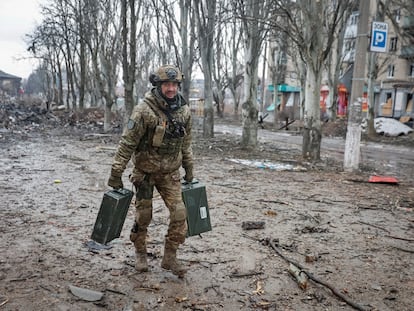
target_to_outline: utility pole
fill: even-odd
[[[376,69],[377,59],[377,52],[372,52],[371,50],[369,61],[369,69],[368,78],[369,76],[368,85],[368,112],[367,133],[370,138],[376,135],[375,124],[375,113],[374,106],[375,108],[374,99],[374,81],[377,77],[379,71]],[[376,0],[374,4],[375,8],[374,21],[384,22],[384,14],[383,9],[378,10],[378,0]]]
[[[361,0],[359,3],[359,17],[356,42],[356,47],[352,81],[351,96],[347,130],[344,157],[344,170],[348,172],[359,169],[360,153],[361,127],[362,117],[362,99],[364,86],[366,79],[366,68],[368,53],[368,23],[370,11],[370,0]]]

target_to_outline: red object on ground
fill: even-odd
[[[394,184],[398,184],[398,180],[396,178],[388,176],[370,176],[369,180],[368,181],[372,183],[381,183]]]

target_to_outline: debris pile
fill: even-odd
[[[49,123],[58,122],[58,118],[48,111],[37,106],[28,106],[18,103],[8,102],[10,103],[0,103],[0,128],[11,130],[32,125],[33,126],[37,126],[42,123]]]
[[[86,108],[82,113],[60,109],[49,110],[39,104],[34,102],[29,104],[22,101],[13,100],[15,101],[0,102],[0,133],[15,132],[26,132],[61,127],[59,128],[73,127],[81,129],[86,129],[90,132],[101,132],[104,124],[104,112],[102,108]],[[121,124],[122,120],[120,114],[114,113],[111,117],[112,127],[117,129],[121,128]]]

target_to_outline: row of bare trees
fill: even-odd
[[[48,100],[67,105],[68,109],[81,110],[87,105],[104,105],[106,109],[105,130],[110,128],[109,112],[116,99],[116,85],[121,82],[125,91],[126,119],[139,98],[147,91],[149,72],[162,64],[170,63],[179,66],[186,77],[191,77],[196,68],[201,68],[204,76],[204,136],[211,137],[214,132],[214,109],[221,115],[226,89],[232,94],[236,115],[241,102],[243,126],[243,146],[257,146],[257,134],[258,103],[257,99],[259,68],[264,42],[278,42],[279,49],[266,55],[270,70],[273,85],[279,84],[283,79],[284,68],[280,61],[281,51],[296,61],[302,88],[302,108],[305,124],[303,155],[317,161],[320,156],[321,132],[319,97],[322,73],[328,65],[336,69],[340,58],[331,55],[340,48],[344,26],[351,12],[356,9],[359,1],[355,0],[334,1],[330,0],[219,0],[50,0],[49,4],[42,8],[43,21],[29,37],[30,50],[41,63],[36,75],[43,77]],[[182,85],[182,92],[188,99],[191,78],[187,78]],[[331,76],[338,76],[338,72],[333,71]]]

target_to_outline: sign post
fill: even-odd
[[[386,52],[387,50],[387,40],[388,28],[388,24],[383,22],[375,22],[375,20],[372,24],[371,40],[370,49],[371,52]]]

